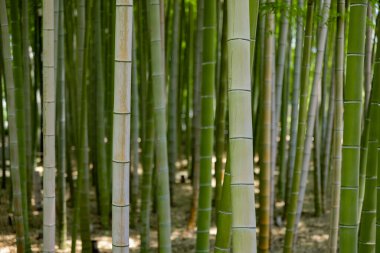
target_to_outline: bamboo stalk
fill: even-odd
[[[256,252],[257,248],[256,237],[256,220],[255,209],[253,169],[252,120],[251,94],[250,45],[249,1],[245,0],[231,0],[227,2],[228,6],[228,34],[227,38],[228,56],[228,77],[229,83],[228,87],[229,115],[229,155],[231,167],[231,193],[232,215],[232,238],[233,252],[237,253],[250,252]]]
[[[43,2],[43,52],[43,66],[44,90],[43,97],[44,131],[44,175],[43,186],[44,190],[43,213],[43,252],[55,252],[55,169],[56,165],[55,148],[55,89],[55,65],[54,36],[55,32],[54,19],[54,0],[53,0]]]
[[[129,184],[130,150],[130,105],[132,50],[133,8],[133,0],[116,0],[116,7],[115,47],[115,78],[113,126],[112,184],[112,236],[113,252],[129,252]]]
[[[0,13],[2,50],[5,74],[5,78],[7,102],[7,107],[9,130],[10,157],[11,165],[11,174],[13,198],[14,212],[16,227],[16,243],[18,252],[25,252],[26,249],[24,225],[24,219],[22,211],[21,186],[20,180],[19,157],[17,148],[18,146],[18,137],[16,131],[15,98],[14,76],[13,75],[12,61],[9,36],[9,30],[7,12],[5,0],[1,0],[0,3]]]

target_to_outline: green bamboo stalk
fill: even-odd
[[[313,172],[314,192],[314,208],[315,212],[314,213],[316,217],[320,217],[322,213],[322,205],[321,200],[322,202],[321,189],[321,165],[320,161],[321,155],[320,157],[321,147],[321,133],[319,127],[319,116],[318,118],[320,107],[319,109],[317,105],[316,117],[315,118],[314,134],[313,139],[314,137],[313,156],[313,162],[314,168]]]
[[[15,92],[16,118],[18,141],[19,163],[22,197],[22,206],[23,210],[26,248],[27,253],[30,251],[29,233],[28,211],[27,184],[28,180],[26,166],[26,141],[25,119],[26,119],[24,107],[24,84],[23,80],[22,47],[21,27],[20,8],[16,1],[11,1],[10,8],[10,16],[12,32],[12,50],[13,60],[14,76]]]
[[[323,147],[322,152],[322,165],[321,180],[322,188],[321,186],[322,194],[322,211],[325,212],[328,198],[327,193],[328,184],[330,176],[330,172],[332,152],[331,150],[333,145],[333,126],[334,122],[335,104],[335,87],[336,83],[334,69],[336,64],[333,64],[332,67],[331,82],[329,98],[329,111],[327,117],[326,128]]]
[[[161,27],[161,23],[163,18],[160,13],[160,0],[150,0],[148,7],[148,17],[150,33],[151,64],[153,92],[154,110],[155,138],[157,178],[157,201],[159,225],[158,224],[159,236],[159,253],[171,252],[171,243],[170,239],[171,227],[170,204],[169,178],[166,133],[167,135],[166,114],[165,70],[164,68],[165,64],[164,45]]]
[[[304,143],[306,129],[308,86],[310,65],[309,67],[312,37],[313,17],[315,2],[312,0],[308,0],[307,7],[306,22],[306,26],[304,38],[304,44],[302,62],[302,69],[300,83],[301,81],[300,90],[300,97],[297,136],[297,149],[295,160],[291,191],[288,196],[288,205],[286,209],[286,221],[287,219],[286,229],[284,249],[284,253],[292,252],[295,233],[297,206],[300,182],[301,180],[301,172],[302,168]]]
[[[227,65],[228,61],[227,54],[227,47],[226,43],[227,35],[227,6],[226,2],[223,6],[224,15],[223,16],[222,34],[221,41],[222,39],[221,48],[222,53],[221,58],[221,75],[217,100],[215,118],[215,154],[216,158],[215,167],[215,179],[216,183],[215,192],[215,204],[216,210],[220,210],[218,208],[222,195],[222,187],[223,163],[224,156],[225,150],[225,128],[227,91],[228,80],[227,79]],[[218,217],[216,220],[218,221]]]
[[[141,209],[141,241],[141,253],[149,252],[150,244],[150,217],[152,189],[152,171],[153,167],[154,147],[154,120],[152,117],[148,117],[146,121],[146,130],[145,137],[143,141],[143,151],[142,155],[143,171],[142,186]],[[147,103],[147,113],[151,115],[153,112],[153,103],[152,99],[149,99]],[[148,97],[152,98],[152,92],[153,88],[150,84],[148,90]]]
[[[141,243],[141,252],[149,252],[150,246],[150,218],[152,190],[152,175],[154,151],[154,120],[151,116],[153,112],[152,88],[150,80],[146,79],[147,67],[149,70],[149,64],[147,54],[149,54],[149,50],[147,40],[148,42],[148,34],[140,32],[139,35],[139,62],[140,83],[141,105],[141,117],[142,155],[142,163],[143,171],[141,189],[141,229],[140,233]],[[146,2],[137,2],[138,7],[139,27],[143,31],[144,31],[146,19]]]
[[[232,239],[233,251],[236,253],[249,252],[256,252],[257,247],[256,238],[256,220],[255,209],[253,169],[254,165],[253,160],[252,121],[251,93],[250,44],[249,1],[245,0],[231,0],[227,2],[228,24],[228,34],[227,38],[228,56],[228,77],[229,83],[228,87],[229,115],[229,154],[231,170],[231,194],[232,216]]]
[[[67,151],[66,148],[66,112],[65,108],[66,104],[65,93],[65,75],[64,42],[64,17],[63,10],[64,6],[62,0],[59,0],[58,36],[58,56],[56,77],[57,81],[57,107],[56,111],[57,119],[57,129],[58,141],[56,158],[57,162],[57,212],[58,242],[59,248],[63,250],[67,247],[65,245],[67,237],[66,196],[66,176],[65,178],[67,161],[66,156]]]
[[[177,124],[178,119],[177,119],[179,110],[180,112],[180,107],[178,107],[178,98],[177,94],[179,89],[179,73],[180,51],[180,30],[181,22],[180,15],[181,17],[182,0],[174,0],[174,12],[172,32],[172,42],[170,50],[171,57],[170,70],[169,96],[168,107],[169,112],[168,123],[168,153],[169,163],[170,185],[171,192],[173,195],[173,188],[175,181],[176,168],[176,164],[178,156],[178,150],[177,129],[180,125]]]
[[[28,205],[31,206],[31,194],[32,192],[34,164],[32,155],[32,124],[31,87],[30,68],[29,45],[30,45],[29,38],[29,25],[28,0],[23,0],[21,6],[21,21],[22,25],[21,27],[22,47],[23,69],[23,82],[24,96],[25,126],[25,134],[26,156],[26,167],[28,183],[27,185],[27,189]]]
[[[277,127],[280,122],[281,129],[284,127],[280,121],[283,91],[284,75],[286,53],[288,50],[288,40],[290,5],[291,4],[290,0],[283,0],[281,7],[281,14],[282,12],[280,23],[280,32],[278,40],[278,46],[276,60],[276,70],[275,68],[276,73],[274,83],[275,81],[275,96],[273,98],[275,105],[275,113],[273,116]],[[277,139],[279,129],[275,126],[275,131],[272,138]],[[274,158],[276,161],[277,154],[277,150],[275,150]]]
[[[259,252],[269,252],[270,248],[271,222],[271,211],[272,213],[271,194],[272,162],[272,138],[274,138],[271,126],[272,124],[273,117],[277,117],[272,110],[272,105],[275,101],[275,97],[272,88],[274,82],[273,77],[273,70],[274,52],[275,48],[274,43],[275,22],[274,17],[274,13],[272,10],[268,10],[265,15],[264,63],[263,101],[262,136],[261,135],[262,156],[260,160],[261,167],[260,174],[260,211],[259,226],[260,230],[259,239],[259,244],[258,246]],[[267,1],[266,4],[273,5],[274,1]]]
[[[197,218],[198,203],[199,193],[199,184],[200,162],[200,143],[201,121],[200,115],[201,107],[200,91],[200,87],[202,76],[202,64],[201,66],[203,47],[203,30],[204,10],[204,0],[197,0],[197,21],[196,36],[194,62],[195,66],[194,77],[193,104],[193,111],[192,134],[192,149],[192,166],[191,175],[193,187],[193,192],[192,205],[189,219],[187,228],[191,230],[194,229]]]
[[[11,168],[11,174],[13,198],[14,213],[16,228],[16,243],[18,252],[25,252],[26,250],[25,232],[24,225],[24,219],[22,211],[22,200],[19,163],[18,144],[18,138],[16,130],[15,95],[14,78],[12,64],[11,48],[7,13],[5,0],[1,0],[0,3],[0,13],[2,50],[5,74],[5,79],[6,89],[9,131],[10,156]]]
[[[88,82],[91,80],[88,74],[91,69],[91,65],[89,63],[91,59],[91,41],[93,32],[92,31],[93,27],[91,27],[93,14],[92,11],[94,7],[94,1],[88,1],[86,7],[86,12],[88,13],[86,17],[86,24],[90,24],[86,28],[84,37],[85,39],[84,43],[83,65],[84,63],[83,75],[80,83],[81,89],[81,96],[79,126],[78,153],[77,151],[78,163],[78,172],[76,204],[76,208],[79,209],[74,215],[78,215],[80,228],[80,233],[82,244],[82,252],[92,252],[90,224],[90,214],[89,193],[90,189],[89,168],[89,142],[88,137],[89,133],[88,126],[89,121],[88,116],[89,101]]]
[[[131,189],[131,201],[130,224],[132,227],[136,227],[138,207],[139,187],[139,176],[138,172],[139,164],[139,140],[138,142],[139,134],[139,113],[138,82],[139,82],[137,56],[137,30],[135,25],[135,29],[133,31],[133,40],[132,45],[133,49],[132,54],[132,59],[133,63],[132,66],[131,99],[131,167],[132,181],[130,189]],[[138,15],[134,15],[134,18],[138,17]]]
[[[370,92],[371,92],[368,111],[369,117],[369,126],[368,150],[367,165],[363,205],[360,214],[359,241],[358,252],[375,252],[376,240],[376,210],[377,192],[376,188],[377,180],[378,154],[377,146],[379,146],[378,142],[379,134],[380,98],[380,88],[378,83],[374,82]],[[376,57],[378,61],[380,58],[380,51],[378,51]]]
[[[290,201],[290,196],[292,185],[296,153],[296,149],[298,128],[298,108],[300,97],[301,68],[302,58],[302,50],[304,30],[303,27],[303,15],[298,14],[296,20],[296,44],[294,56],[293,86],[292,95],[292,102],[290,134],[289,152],[288,156],[287,179],[285,197],[285,204],[284,217],[286,214],[286,210]],[[300,11],[304,9],[304,4],[303,0],[297,0],[297,7]]]
[[[359,198],[358,194],[359,180],[361,124],[363,75],[364,65],[366,13],[367,13],[367,0],[354,0],[349,3],[350,12],[349,16],[347,54],[346,55],[347,60],[346,69],[346,79],[344,89],[344,130],[342,152],[341,196],[340,211],[340,238],[339,242],[340,248],[340,252],[344,253],[351,252],[357,252],[358,238]],[[348,206],[352,212],[347,212]]]
[[[4,123],[5,121],[4,108],[3,103],[0,103],[0,130],[1,152],[0,150],[1,159],[0,163],[2,168],[2,178],[1,187],[4,191],[7,188],[6,183],[6,169],[7,171],[6,164],[6,144],[5,139],[6,131]],[[1,73],[0,82],[0,98],[1,102],[3,100],[5,95],[3,86],[5,83],[5,74],[4,59],[3,54],[1,49],[0,51],[0,69]],[[0,45],[2,45],[1,39],[1,35],[0,38]]]
[[[329,243],[329,253],[336,253],[338,249],[339,216],[340,202],[341,167],[342,165],[342,150],[343,128],[343,95],[344,69],[345,31],[345,0],[337,0],[337,26],[336,45],[335,68],[335,98],[334,100],[335,104],[334,125],[333,146],[332,167],[331,176],[332,174],[331,187],[331,213],[330,220]]]
[[[283,87],[282,96],[282,105],[280,109],[279,113],[281,113],[281,130],[279,148],[279,166],[278,189],[278,194],[279,200],[285,200],[286,184],[286,177],[287,161],[288,157],[287,154],[288,142],[286,138],[288,134],[288,119],[289,95],[290,75],[291,71],[290,69],[291,61],[290,57],[291,53],[289,49],[286,54],[285,63]],[[292,37],[291,33],[288,33],[288,43],[290,44]],[[288,22],[289,28],[291,28],[291,24],[292,23]]]
[[[212,195],[212,188],[211,184],[212,174],[212,162],[214,138],[214,110],[215,76],[216,52],[216,1],[205,1],[204,6],[203,40],[202,72],[201,95],[201,124],[200,157],[199,199],[197,219],[197,229],[196,252],[203,252],[208,251],[210,247],[209,240],[209,231],[211,223]]]
[[[94,43],[95,43],[94,47],[96,60],[95,59],[96,65],[96,149],[97,181],[99,189],[101,223],[104,228],[109,228],[110,198],[107,176],[107,157],[105,140],[106,136],[105,127],[105,88],[106,90],[105,82],[103,58],[101,53],[103,41],[101,27],[101,10],[100,1],[95,1],[94,12],[95,21],[94,22]]]
[[[221,195],[221,201],[217,211],[217,231],[215,245],[214,249],[214,253],[230,252],[231,244],[231,227],[232,217],[231,194],[231,184],[230,186],[231,181],[230,166],[227,160],[226,168],[224,173],[224,177]]]
[[[380,78],[379,73],[380,67],[380,51],[379,42],[377,42],[376,55],[373,68],[373,75],[374,73],[373,79],[372,86],[377,88],[376,96],[378,99],[378,97]],[[377,197],[375,201],[376,203],[376,211],[380,209],[380,192],[379,194],[380,186],[380,177],[378,176],[380,172],[379,173],[380,163],[379,159],[380,157],[380,153],[376,153],[378,158],[377,165],[377,172],[376,193]],[[380,249],[380,233],[378,233],[378,229],[380,225],[380,216],[376,214],[376,233],[375,231],[376,237],[375,241],[376,245],[375,248],[377,253]],[[380,25],[379,21],[380,17],[378,16],[377,18],[376,33],[377,38],[380,34]],[[380,147],[379,140],[380,138],[378,129],[379,125],[377,125],[377,132],[378,144],[377,151],[379,152],[379,145]],[[378,117],[376,119],[378,122]]]

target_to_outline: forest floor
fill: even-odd
[[[187,171],[179,171],[177,174],[177,182],[174,188],[175,193],[174,198],[174,203],[172,209],[172,239],[173,253],[180,253],[195,252],[195,231],[187,231],[186,227],[189,215],[192,196],[192,190],[190,182],[180,183],[181,176],[186,176]],[[328,244],[329,215],[325,214],[320,217],[314,217],[314,202],[312,190],[312,178],[310,178],[303,211],[296,248],[296,252],[303,253],[307,253],[325,252]],[[16,240],[14,226],[9,224],[9,193],[4,190],[0,190],[0,253],[16,252]],[[111,252],[111,242],[110,231],[106,231],[101,228],[96,211],[95,195],[91,193],[91,201],[92,205],[91,212],[91,221],[92,239],[97,241],[100,252]],[[32,248],[33,252],[41,252],[42,236],[42,218],[41,212],[33,211],[30,218],[30,235]],[[282,252],[285,230],[284,226],[275,226],[273,229],[272,253]],[[139,237],[137,229],[131,229],[130,240],[131,253],[135,253],[139,252]],[[156,214],[153,214],[151,224],[151,243],[152,249],[157,249],[157,237]],[[71,208],[69,208],[68,219],[68,233],[67,248],[70,249],[71,245]],[[216,233],[215,221],[214,220],[211,230],[211,246],[213,246]],[[77,241],[77,252],[80,252],[80,240]],[[276,204],[281,207],[281,202]]]

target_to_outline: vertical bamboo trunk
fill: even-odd
[[[101,32],[101,10],[100,1],[95,1],[95,10],[94,14],[95,18],[94,30],[95,32],[94,37],[95,47],[94,47],[96,59],[96,124],[96,153],[97,177],[98,175],[97,183],[99,188],[100,204],[101,223],[104,228],[109,228],[109,221],[110,205],[108,184],[107,175],[107,157],[105,140],[106,136],[105,127],[105,88],[104,63],[103,65],[104,60],[101,53],[102,49],[103,40]]]
[[[167,150],[167,143],[166,136],[167,132],[166,117],[166,109],[165,74],[164,44],[161,26],[162,18],[160,8],[160,0],[149,0],[148,13],[150,36],[151,62],[152,79],[153,91],[154,111],[155,137],[156,158],[157,180],[157,200],[159,227],[158,225],[159,235],[159,252],[162,253],[171,252],[171,243],[170,239],[171,229],[170,204],[169,178]]]
[[[227,53],[226,39],[227,35],[227,6],[226,2],[223,6],[223,19],[221,43],[221,59],[220,57],[221,65],[221,74],[218,94],[217,99],[216,111],[215,116],[215,154],[216,158],[215,167],[215,178],[216,182],[215,197],[215,206],[217,211],[221,199],[222,189],[223,162],[225,150],[225,129],[227,90],[227,70],[228,72],[227,65],[228,62]]]
[[[340,217],[340,237],[339,244],[341,253],[353,252],[357,252],[358,238],[358,222],[359,198],[358,194],[359,182],[360,150],[361,129],[362,97],[365,43],[365,31],[367,7],[367,0],[354,0],[349,3],[350,12],[349,16],[348,33],[348,38],[346,60],[346,79],[344,87],[344,130],[342,152],[342,161]],[[347,212],[348,206],[351,211]]]
[[[21,34],[22,38],[23,67],[23,79],[24,95],[25,103],[24,101],[25,119],[25,134],[26,156],[26,167],[28,183],[27,186],[27,193],[29,207],[31,203],[32,195],[33,174],[34,168],[33,169],[34,162],[33,164],[32,141],[32,124],[31,95],[30,68],[29,45],[30,45],[29,38],[29,16],[28,12],[29,8],[28,4],[29,0],[23,0],[21,6],[21,12],[22,30]]]
[[[314,213],[316,217],[318,217],[322,214],[322,210],[321,199],[322,199],[321,192],[321,165],[320,161],[321,137],[321,133],[319,130],[319,111],[320,109],[317,104],[314,128],[314,134],[313,139],[314,137],[313,154],[313,161],[314,169],[313,167],[314,198]]]
[[[368,111],[370,119],[369,120],[369,129],[368,148],[367,167],[366,174],[363,206],[360,213],[359,244],[358,251],[363,253],[366,252],[370,253],[375,252],[376,238],[376,210],[377,192],[376,188],[377,180],[378,156],[378,141],[380,128],[379,119],[380,114],[379,112],[380,98],[379,94],[380,88],[378,82],[374,82],[372,86]],[[380,51],[378,51],[376,58],[379,59]]]
[[[67,162],[66,157],[67,150],[66,149],[66,112],[65,108],[66,104],[65,95],[65,82],[64,49],[64,28],[63,23],[64,19],[63,12],[63,0],[59,0],[58,36],[57,65],[57,107],[56,111],[57,115],[57,131],[59,138],[57,148],[57,213],[58,241],[60,249],[65,249],[65,246],[67,235],[66,201],[66,166]]]
[[[252,123],[251,91],[250,58],[250,33],[249,10],[249,1],[245,0],[231,0],[227,2],[228,6],[228,35],[227,39],[228,55],[228,77],[229,83],[228,87],[229,115],[229,153],[231,169],[231,193],[232,215],[232,239],[233,251],[236,253],[251,252],[256,252],[257,245],[256,240],[256,220],[255,209],[253,169],[254,165],[253,160]]]
[[[140,39],[139,43],[140,47],[139,53],[140,53],[140,73],[141,80],[140,84],[141,90],[141,98],[147,106],[142,109],[142,142],[142,162],[143,172],[141,188],[141,230],[140,234],[141,242],[141,253],[149,252],[150,246],[150,221],[152,197],[152,173],[154,157],[154,118],[149,116],[153,114],[152,84],[150,79],[146,79],[146,69],[149,64],[147,54],[145,51],[148,43],[145,43],[149,36],[144,36],[140,32]],[[139,10],[140,20],[139,27],[144,28],[146,14],[145,10],[146,6],[144,2],[140,2],[138,6]]]
[[[12,64],[11,49],[7,12],[5,0],[0,1],[0,12],[2,51],[5,74],[5,78],[7,101],[9,133],[11,172],[12,186],[13,198],[14,214],[16,226],[16,243],[18,252],[25,252],[26,248],[25,242],[24,219],[22,211],[21,186],[20,180],[19,157],[17,148],[18,144],[18,139],[16,129],[15,100],[15,92],[13,71]]]
[[[212,195],[212,187],[211,183],[212,177],[212,162],[214,139],[214,110],[215,76],[216,52],[216,1],[205,1],[204,6],[203,40],[202,72],[201,93],[201,129],[200,152],[199,205],[198,203],[197,227],[196,252],[203,252],[208,251],[210,247],[209,240],[209,231],[211,223]]]
[[[54,40],[55,29],[54,22],[54,0],[47,0],[43,2],[43,80],[44,89],[43,98],[43,113],[44,119],[43,123],[44,131],[44,150],[44,166],[43,187],[44,191],[43,212],[43,252],[55,252],[55,169],[56,165],[55,148],[55,71],[54,67],[55,63]]]
[[[113,126],[113,153],[112,158],[113,162],[112,175],[112,236],[113,252],[129,252],[129,189],[130,145],[130,104],[132,52],[133,5],[133,0],[116,0],[116,7],[115,47],[115,78]]]
[[[272,91],[274,82],[273,78],[274,44],[274,34],[275,30],[274,25],[274,11],[270,11],[266,13],[265,24],[265,30],[264,63],[263,61],[264,67],[263,99],[262,138],[262,152],[260,176],[260,213],[259,226],[260,230],[258,247],[260,252],[269,252],[270,248],[271,218],[270,220],[272,209],[271,199],[272,191],[271,187],[272,171],[272,166],[274,166],[272,159],[273,152],[272,148],[272,138],[275,138],[271,129],[273,117],[275,117],[275,113],[273,114],[272,106],[274,105],[275,96],[273,97],[274,92]],[[267,4],[272,4],[274,1],[268,1]]]
[[[10,15],[12,34],[12,46],[13,68],[14,73],[16,116],[16,126],[18,138],[19,165],[20,173],[20,178],[22,197],[22,205],[24,220],[24,226],[26,245],[26,250],[30,252],[29,231],[29,225],[28,198],[27,187],[28,181],[26,163],[27,165],[26,156],[26,138],[25,119],[26,119],[25,110],[24,91],[23,68],[21,27],[20,8],[16,1],[10,1]]]
[[[193,195],[191,211],[188,226],[189,229],[193,229],[197,218],[197,214],[199,193],[199,184],[200,162],[200,141],[201,123],[200,114],[201,106],[200,91],[200,87],[202,76],[202,66],[201,64],[203,48],[203,25],[204,15],[203,11],[204,7],[204,0],[197,0],[197,25],[194,62],[195,66],[194,77],[193,104],[193,110],[192,135],[193,139],[192,144],[193,149],[192,152],[193,155],[192,160],[192,168],[191,175],[193,186]]]
[[[178,156],[178,150],[177,129],[180,125],[177,124],[178,111],[181,111],[177,101],[178,99],[177,92],[178,94],[179,78],[180,48],[180,32],[181,18],[180,20],[182,0],[174,0],[174,13],[172,35],[171,60],[170,69],[169,98],[168,108],[169,110],[168,133],[168,154],[169,162],[170,184],[171,193],[173,194],[173,187],[175,182],[176,164]]]
[[[298,115],[298,110],[300,95],[301,66],[302,60],[302,50],[304,29],[303,28],[303,15],[297,15],[296,30],[296,44],[294,56],[293,86],[292,95],[291,123],[290,130],[290,137],[289,150],[287,172],[287,179],[285,197],[285,209],[284,216],[286,215],[286,211],[290,198],[290,194],[292,186],[294,168],[296,152],[297,137]],[[303,0],[297,0],[297,8],[302,9],[304,8],[304,4]]]
[[[344,52],[345,42],[344,38],[345,34],[345,0],[337,0],[337,28],[336,45],[335,68],[335,107],[334,126],[333,130],[334,134],[333,149],[332,174],[331,187],[331,214],[330,219],[329,242],[329,253],[336,253],[338,249],[339,216],[340,202],[341,167],[342,163],[342,151],[343,129],[343,101],[344,63]]]
[[[132,69],[132,76],[131,99],[131,162],[131,171],[132,175],[131,192],[131,221],[130,225],[133,227],[136,227],[138,207],[139,187],[139,176],[138,172],[139,166],[139,112],[138,81],[139,83],[137,56],[137,40],[136,35],[137,31],[136,27],[133,31],[133,49],[132,62],[133,60]],[[134,16],[135,20],[137,15],[138,18],[138,14]]]
[[[376,228],[377,230],[375,232],[376,236],[375,243],[376,244],[375,248],[376,252],[380,252],[380,234],[378,230],[380,223],[380,215],[378,215],[378,210],[380,210],[380,176],[379,178],[380,172],[380,160],[379,162],[380,156],[379,150],[380,145],[379,141],[380,139],[379,130],[377,130],[378,138],[378,144],[377,151],[378,151],[377,158],[378,158],[377,165],[377,181],[376,183],[377,199],[375,200],[376,204],[376,209],[377,213],[376,218]],[[380,79],[380,46],[379,48],[380,43],[378,42],[377,41],[377,46],[376,59],[375,59],[373,72],[374,74],[373,81],[372,85],[377,87],[377,89],[379,89]],[[377,21],[376,33],[377,37],[380,35],[380,27],[379,20],[380,16],[378,16]],[[377,123],[378,121],[378,116],[377,118]]]
[[[143,170],[142,186],[141,209],[141,253],[149,252],[150,244],[150,218],[151,212],[152,178],[152,171],[154,152],[154,121],[152,117],[149,117],[146,121],[146,129],[145,138],[143,144],[143,152],[142,156]],[[147,111],[148,115],[153,113],[153,109],[152,92],[153,87],[149,83],[148,92],[148,97],[150,98],[147,103]]]

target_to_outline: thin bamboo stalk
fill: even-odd
[[[18,137],[16,131],[15,99],[15,92],[11,53],[9,35],[9,30],[7,12],[6,4],[5,0],[1,0],[0,3],[0,13],[2,50],[5,74],[5,78],[7,101],[9,131],[9,135],[11,170],[12,188],[13,196],[14,214],[16,226],[16,243],[18,252],[24,252],[26,249],[25,241],[24,220],[22,212],[21,186],[20,181],[19,158],[17,149],[18,145]]]
[[[331,173],[332,177],[331,184],[331,213],[330,220],[329,243],[329,253],[336,253],[338,249],[339,216],[340,202],[341,167],[342,165],[342,151],[343,129],[343,95],[344,69],[344,50],[345,42],[344,38],[345,34],[345,0],[337,0],[337,26],[336,45],[335,68],[335,100],[334,98],[335,106],[334,123],[333,132],[334,130],[333,141],[332,171]]]
[[[217,37],[216,28],[216,1],[205,1],[204,6],[203,40],[202,71],[201,94],[201,129],[200,152],[199,202],[198,204],[197,227],[196,252],[204,252],[208,250],[210,246],[209,231],[211,223],[212,195],[212,187],[211,183],[212,177],[212,162],[214,139],[214,110],[215,76],[216,52],[216,41]]]
[[[273,208],[271,202],[271,194],[273,194],[271,187],[272,173],[272,166],[274,166],[272,158],[273,153],[273,142],[272,138],[276,138],[273,134],[272,123],[273,118],[277,115],[272,111],[275,100],[275,94],[273,90],[273,85],[275,80],[273,80],[273,66],[275,48],[274,43],[274,34],[275,30],[274,23],[274,12],[270,10],[265,14],[265,18],[264,63],[263,104],[262,133],[261,143],[262,141],[262,156],[260,160],[261,165],[260,176],[260,213],[259,226],[260,230],[259,239],[259,244],[258,246],[259,252],[269,252],[270,248],[271,222],[271,213]],[[269,5],[275,3],[270,0],[266,2]]]
[[[158,228],[159,232],[159,236],[158,240],[159,244],[159,252],[164,253],[171,252],[171,243],[170,239],[171,229],[170,202],[169,179],[167,146],[166,133],[167,135],[166,115],[167,107],[166,109],[165,74],[165,55],[162,26],[161,24],[164,18],[161,14],[160,0],[150,0],[148,4],[148,17],[150,33],[151,65],[153,92],[155,135],[156,160],[157,178],[157,204],[159,224]]]
[[[64,41],[64,23],[63,0],[59,0],[58,34],[58,51],[57,49],[58,56],[56,77],[57,79],[57,107],[56,111],[57,117],[57,133],[59,138],[57,148],[57,214],[58,240],[59,248],[64,250],[67,236],[66,190],[66,169],[67,165],[66,152],[67,154],[66,145],[66,112],[65,74]]]
[[[44,166],[43,187],[44,191],[43,210],[43,252],[55,252],[55,170],[56,166],[55,143],[55,119],[56,115],[55,94],[55,61],[54,40],[55,30],[54,9],[55,1],[53,0],[43,2],[43,79],[44,89],[43,98],[44,134],[43,140],[44,144]]]

